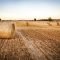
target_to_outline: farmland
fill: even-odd
[[[52,25],[50,26],[49,22],[27,22],[29,23],[25,22],[21,22],[17,21],[19,22],[14,22],[16,27],[15,34],[15,38],[9,39],[0,39],[0,60],[60,60],[60,26],[57,26],[56,22],[51,22]]]

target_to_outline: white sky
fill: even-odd
[[[38,1],[38,0],[35,1],[33,0],[34,1],[30,0],[32,1],[28,0],[30,1],[25,0],[22,0],[18,1],[13,1],[9,2],[11,1],[6,2],[8,1],[2,2],[2,4],[0,4],[0,17],[3,19],[20,19],[18,20],[23,19],[32,19],[37,18],[38,19],[42,19],[50,17],[58,19],[60,18],[60,6],[59,2],[60,2],[59,0],[54,1],[50,1],[46,0],[45,2],[45,0],[41,1],[43,0]],[[56,3],[56,1],[57,1],[57,2]]]

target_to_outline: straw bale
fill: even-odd
[[[15,36],[15,25],[10,23],[0,23],[0,38],[11,38]]]

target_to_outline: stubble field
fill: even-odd
[[[40,24],[40,27],[35,26],[37,27],[29,25],[31,24],[31,23],[28,25],[27,23],[27,26],[22,26],[24,27],[18,26],[16,24],[15,37],[16,38],[8,39],[0,39],[0,60],[60,60],[60,27],[58,26],[59,27],[54,26],[42,27]]]

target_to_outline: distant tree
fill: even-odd
[[[48,21],[52,21],[52,18],[50,17],[49,16]]]
[[[34,21],[36,21],[36,18],[34,18]]]
[[[0,20],[1,22],[1,17]]]

